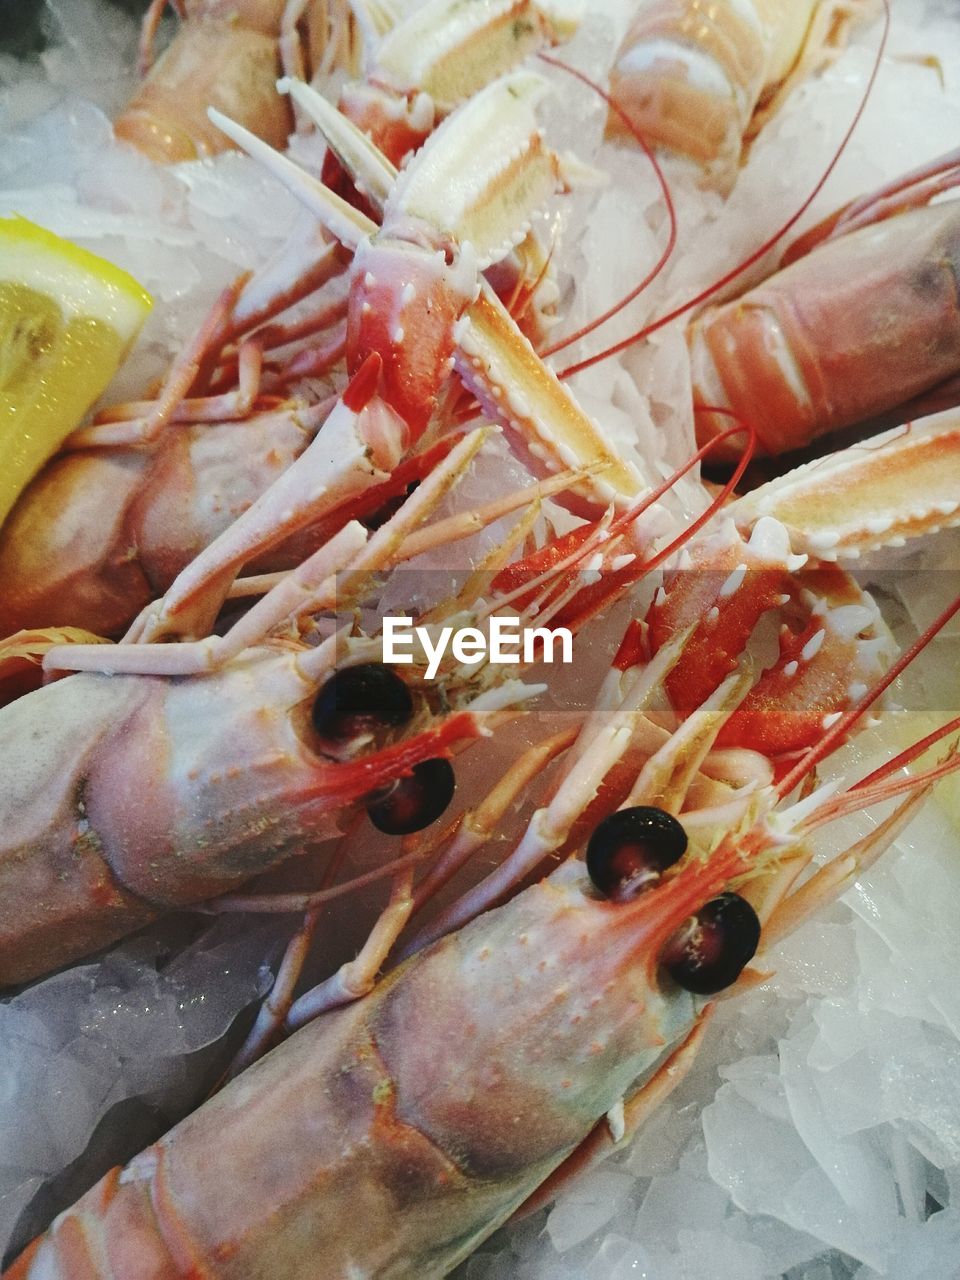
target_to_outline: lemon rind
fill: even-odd
[[[10,218],[0,218],[0,281],[21,284],[47,294],[60,305],[66,321],[81,318],[94,319],[110,325],[125,343],[135,337],[154,304],[151,295],[128,273],[104,259],[63,239],[20,216]]]

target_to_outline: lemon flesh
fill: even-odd
[[[136,337],[153,304],[150,296],[127,272],[22,218],[0,218],[0,524],[32,477],[74,429],[107,386]]]

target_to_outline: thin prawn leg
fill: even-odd
[[[413,867],[400,873],[394,881],[389,900],[356,958],[344,964],[329,978],[298,999],[289,1010],[286,1023],[295,1030],[328,1010],[352,1003],[370,992],[387,957],[406,925],[414,909],[413,886]]]
[[[159,396],[147,418],[123,442],[149,443],[157,439],[191,389],[214,339],[233,310],[248,277],[240,276],[223,291],[190,342],[186,344],[172,365]],[[113,436],[115,429],[109,422],[103,432],[95,425],[73,433],[65,443],[64,448],[74,449],[115,443]]]
[[[342,322],[326,338],[324,342],[298,351],[273,372],[268,380],[271,389],[281,388],[300,379],[321,376],[327,373],[343,360],[348,348],[346,325]]]
[[[342,257],[338,243],[329,237],[310,220],[305,220],[298,232],[294,233],[267,262],[257,269],[242,288],[231,317],[226,321],[213,346],[213,350],[254,330],[337,279],[343,272]]]
[[[403,540],[396,554],[396,561],[401,562],[475,534],[496,520],[521,508],[527,508],[526,513],[500,544],[492,550],[477,574],[484,587],[489,586],[490,573],[502,567],[502,561],[517,544],[515,538],[524,536],[538,515],[538,507],[544,498],[569,488],[579,478],[580,472],[570,471],[524,487],[471,511],[466,511],[434,522],[410,533]],[[242,599],[265,594],[290,576],[295,570],[285,570],[270,573],[240,577],[230,587],[227,599]],[[446,614],[466,607],[473,602],[465,586],[453,600],[421,615],[421,622],[434,622]]]
[[[298,27],[308,18],[311,28],[316,24],[323,24],[322,54],[313,72],[320,77],[326,76],[337,66],[346,66],[356,59],[351,59],[351,27],[354,17],[351,7],[342,0],[330,0],[318,6],[316,0],[288,0],[281,15],[278,45],[281,65],[284,75],[308,79],[304,42]],[[295,106],[293,115],[299,132],[304,132],[307,122]]]
[[[74,432],[63,447],[69,449],[148,444],[158,439],[168,422],[216,421],[247,416],[260,388],[264,350],[329,330],[345,317],[345,300],[341,297],[321,304],[310,316],[287,324],[264,325],[266,321],[319,290],[342,270],[333,242],[317,242],[313,232],[310,246],[286,246],[276,258],[255,274],[243,273],[220,295],[192,338],[174,361],[156,400],[121,402],[100,411],[92,425]],[[314,351],[312,363],[302,369],[289,362],[284,375],[292,379],[328,369],[342,356],[342,339],[333,338],[324,356]],[[219,388],[219,393],[189,398],[190,391],[203,386],[220,362],[227,364],[219,380],[232,374],[238,385]],[[223,349],[230,342],[237,342],[237,353],[223,357]]]
[[[643,766],[632,789],[622,807],[651,803],[676,816],[716,738],[734,707],[738,706],[754,683],[750,662],[745,661],[717,689],[694,716],[688,717],[662,746]]]
[[[224,1080],[231,1079],[267,1051],[281,1029],[293,1002],[295,989],[309,953],[323,912],[324,902],[320,901],[308,907],[300,926],[287,944],[270,991],[259,1010],[255,1022],[224,1076]],[[347,846],[363,817],[357,813],[339,841],[321,880],[320,890],[330,887],[346,854]]]
[[[100,411],[92,425],[73,433],[63,448],[75,449],[153,443],[168,424],[237,419],[248,416],[260,391],[265,351],[323,333],[331,334],[327,345],[295,353],[273,377],[274,383],[328,370],[343,355],[343,332],[335,328],[345,319],[346,303],[342,297],[325,302],[305,318],[285,324],[266,325],[246,338],[237,333],[237,352],[221,356],[231,323],[250,277],[242,276],[220,295],[204,322],[172,367],[156,400],[121,402]],[[223,366],[217,380],[221,385],[215,393],[191,397],[187,393],[203,380],[205,367],[221,359]],[[294,299],[275,302],[280,310],[293,303]]]
[[[234,390],[211,396],[181,399],[157,428],[155,415],[158,401],[133,401],[111,407],[102,413],[95,424],[76,433],[68,442],[69,449],[146,444],[156,439],[159,431],[168,425],[207,422],[219,423],[249,417],[260,390],[263,365],[263,348],[257,340],[246,340],[240,346],[237,357],[237,384]]]
[[[507,810],[552,760],[566,751],[577,737],[579,726],[572,726],[527,749],[512,765],[492,790],[475,809],[464,813],[447,847],[417,887],[414,897],[414,911],[419,910],[429,898],[441,890],[492,837]]]
[[[312,0],[287,0],[281,17],[279,47],[282,67],[285,75],[294,75],[306,79],[306,67],[303,50],[303,45],[297,29],[299,24],[303,19]]]
[[[347,300],[345,296],[337,296],[321,303],[309,314],[296,321],[268,323],[257,329],[253,335],[265,351],[273,351],[302,339],[328,333],[347,318]]]
[[[149,72],[154,60],[153,48],[161,20],[168,5],[174,9],[180,19],[185,19],[184,0],[151,0],[143,17],[139,36],[138,69],[141,76],[145,76]]]
[[[870,868],[906,827],[922,806],[931,791],[933,783],[929,783],[906,798],[883,823],[839,857],[833,859],[818,869],[812,876],[775,906],[764,923],[761,945],[766,952],[822,910],[826,904],[846,892],[862,874]]]
[[[48,669],[180,674],[216,669],[269,633],[284,620],[331,607],[348,584],[338,585],[333,575],[349,571],[354,575],[366,575],[387,565],[413,527],[417,527],[462,473],[483,442],[485,431],[479,427],[462,441],[407,500],[397,513],[369,539],[365,528],[353,520],[256,604],[224,637],[209,636],[197,641],[162,644],[126,643],[113,646],[58,646],[47,652]],[[218,592],[214,615],[222,601]]]
[[[260,1007],[253,1027],[228,1068],[224,1080],[232,1079],[268,1051],[284,1024],[294,999],[294,990],[310,952],[323,912],[322,905],[308,910],[296,932],[287,945],[270,991]]]

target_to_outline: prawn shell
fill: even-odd
[[[132,450],[71,452],[55,458],[24,492],[0,531],[0,635],[26,628],[71,625],[111,635],[121,634],[144,606],[168,588],[179,573],[265,491],[294,462],[311,440],[294,411],[259,415],[244,421],[178,426],[166,434],[154,455]],[[302,540],[295,548],[274,548],[252,562],[250,571],[283,569],[296,564],[313,546]]]
[[[117,881],[104,857],[102,843],[86,812],[87,778],[106,742],[148,698],[147,686],[130,681],[85,681],[72,677],[15,700],[0,713],[4,738],[18,746],[4,752],[3,792],[20,800],[0,832],[0,901],[18,904],[16,911],[0,912],[0,985],[19,983],[63,964],[151,921],[158,912]]]
[[[22,982],[110,943],[169,909],[221,894],[284,859],[294,842],[316,841],[336,833],[333,798],[322,793],[322,765],[300,741],[289,713],[289,659],[259,652],[217,677],[178,681],[147,677],[75,675],[19,699],[0,711],[0,740],[8,744],[0,804],[4,817],[0,839],[0,902],[20,904],[0,914],[0,985]],[[321,794],[313,800],[308,793],[320,777]]]
[[[825,244],[737,300],[706,310],[688,329],[696,401],[724,405],[754,426],[762,450],[773,455],[796,449],[833,430],[875,417],[921,395],[955,374],[960,366],[960,314],[955,283],[960,272],[960,205],[955,203],[914,210]],[[702,411],[695,416],[698,439],[703,444],[729,427],[727,417]],[[736,446],[718,445],[718,455],[731,457]]]
[[[338,1280],[360,1274],[386,1280],[442,1277],[484,1239],[573,1151],[632,1081],[654,1069],[669,1043],[686,1035],[695,1016],[695,1000],[678,989],[666,995],[651,985],[650,921],[662,932],[671,913],[636,905],[623,909],[591,895],[583,868],[569,863],[554,876],[406,962],[362,1001],[327,1015],[296,1033],[121,1171],[115,1170],[60,1218],[4,1279],[69,1280],[78,1274],[110,1280],[135,1274],[163,1280],[190,1274],[225,1280],[302,1280],[308,1263],[311,1280]],[[70,1269],[77,1257],[88,1262],[87,1273]]]
[[[449,376],[455,344],[455,324],[475,293],[475,276],[468,267],[446,265],[443,251],[426,249],[399,241],[364,241],[356,252],[348,316],[347,343],[350,372],[356,373],[370,354],[377,353],[382,357],[381,394],[407,424],[416,440],[423,431],[436,405],[438,390]]]
[[[160,163],[174,163],[215,155],[233,145],[207,118],[207,107],[213,105],[240,122],[254,125],[259,135],[276,147],[283,147],[293,124],[286,100],[276,93],[275,84],[280,68],[276,38],[228,19],[204,18],[184,24],[114,126],[116,136],[135,145],[143,154]]]
[[[53,459],[21,496],[0,532],[0,634],[31,627],[61,625],[85,627],[102,634],[120,631],[152,597],[151,583],[140,562],[137,540],[130,532],[130,511],[136,504],[151,462],[145,455],[131,451],[121,455],[93,454],[65,454]]]

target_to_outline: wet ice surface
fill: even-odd
[[[960,1273],[960,1002],[956,994],[960,878],[955,826],[934,808],[899,842],[900,850],[837,906],[779,950],[777,979],[736,1003],[722,1006],[695,1070],[628,1150],[565,1191],[555,1207],[499,1235],[458,1273],[472,1280],[732,1280],[947,1279]],[[228,1053],[223,1033],[264,988],[263,962],[275,959],[283,925],[228,922],[173,952],[166,929],[122,945],[102,966],[82,965],[0,1004],[0,1253],[13,1237],[20,1243],[97,1174],[147,1140],[198,1099]],[[293,203],[242,156],[164,172],[111,141],[108,118],[128,93],[136,29],[111,10],[108,39],[93,0],[50,0],[69,39],[46,55],[43,75],[0,62],[4,134],[0,154],[0,213],[17,210],[130,268],[160,300],[142,344],[114,393],[137,389],[158,371],[225,282],[279,244],[297,216]],[[793,210],[848,121],[877,36],[873,27],[825,78],[802,87],[756,151],[749,170],[725,207],[677,170],[683,251],[652,293],[568,358],[621,336],[754,247]],[[944,94],[931,67],[893,60],[893,54],[941,54],[948,77],[956,73],[944,54],[958,31],[953,0],[895,0],[895,28],[886,70],[857,138],[807,222],[854,194],[955,144],[960,120],[955,83]],[[564,231],[590,270],[569,269],[570,324],[596,313],[662,244],[663,218],[656,189],[641,158],[603,151],[616,179],[606,191],[583,194]],[[577,391],[642,444],[654,438],[652,424],[670,433],[669,460],[685,457],[692,427],[675,406],[686,398],[682,344],[674,332],[619,362],[579,376]],[[466,506],[483,500],[493,445],[463,492]],[[583,95],[573,147],[600,124],[595,104]],[[604,32],[594,27],[582,56],[588,67],[603,57]],[[629,235],[615,262],[603,251],[630,216]],[[37,1193],[63,1169],[73,1170],[50,1191]],[[524,481],[522,467],[507,468],[511,484]],[[622,204],[624,184],[636,195],[628,211]]]
[[[267,959],[273,957],[280,930],[277,922],[227,917],[214,923],[183,920],[165,923],[113,950],[102,963],[81,964],[0,1002],[0,1258],[9,1246],[21,1246],[90,1184],[91,1156],[81,1159],[92,1134],[96,1134],[94,1163],[103,1171],[154,1139],[199,1100],[224,1066],[229,1047],[223,1038],[239,1014],[267,991]]]

